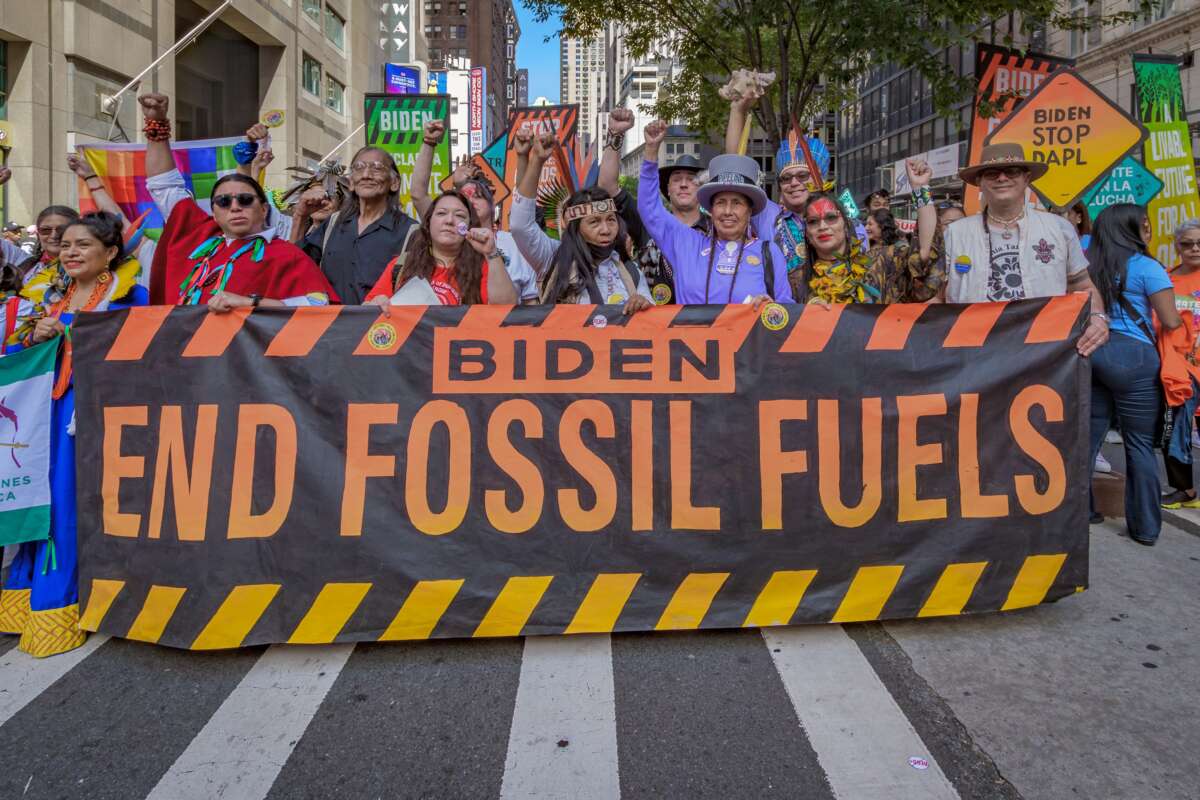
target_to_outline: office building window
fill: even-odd
[[[345,20],[339,15],[327,6],[325,10],[325,34],[327,39],[339,49],[344,49],[345,25]]]
[[[1133,26],[1136,31],[1164,19],[1173,13],[1174,9],[1174,0],[1160,0],[1160,2],[1140,16],[1135,20]]]
[[[1088,28],[1070,31],[1069,44],[1070,56],[1076,56],[1081,55],[1089,49],[1099,45],[1101,41],[1101,28],[1098,20],[1102,13],[1102,0],[1095,0],[1091,3],[1086,0],[1070,0],[1070,8],[1071,16],[1080,20],[1085,20],[1089,22]]]
[[[321,21],[321,0],[302,0],[302,8],[305,15],[315,24],[320,25]]]
[[[330,76],[326,77],[326,96],[325,103],[328,108],[340,114],[344,113],[345,99],[345,86]]]
[[[302,82],[304,90],[319,98],[321,95],[321,64],[305,52],[302,59]]]

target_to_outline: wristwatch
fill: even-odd
[[[253,309],[259,307],[262,299],[262,296],[258,294],[250,294],[251,305]]]
[[[1110,317],[1106,313],[1100,312],[1092,312],[1088,317],[1099,317],[1104,321],[1106,325],[1110,325],[1111,323]]]

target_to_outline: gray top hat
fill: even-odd
[[[697,191],[700,206],[710,213],[714,196],[723,192],[734,192],[742,194],[749,200],[753,214],[757,214],[764,209],[768,201],[767,195],[758,185],[760,170],[758,164],[748,156],[732,154],[725,154],[713,158],[709,166],[710,179]]]
[[[684,155],[676,159],[671,165],[660,166],[658,171],[659,175],[660,191],[663,196],[669,195],[667,189],[671,174],[676,171],[689,171],[697,174],[703,170],[702,164],[696,157],[689,155]]]

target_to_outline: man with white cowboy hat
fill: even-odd
[[[679,220],[664,208],[659,190],[658,154],[668,126],[658,119],[647,126],[645,132],[645,154],[639,177],[638,209],[647,230],[675,270],[676,302],[683,304],[762,302],[773,299],[779,302],[793,302],[784,255],[773,242],[756,236],[750,219],[767,207],[768,200],[764,191],[758,186],[759,168],[753,158],[737,155],[724,155],[714,158],[709,166],[710,179],[698,189],[698,204],[712,216],[713,233],[708,237]]]
[[[1091,280],[1086,259],[1073,226],[1059,215],[1038,210],[1025,203],[1030,184],[1047,173],[1048,165],[1026,159],[1022,145],[1007,143],[984,146],[979,162],[959,170],[962,181],[980,188],[982,196],[982,212],[949,224],[944,235],[947,280],[941,297],[945,302],[960,303],[1003,301],[1064,295],[1069,292],[1086,291],[1091,295],[1093,312],[1076,347],[1081,355],[1088,356],[1108,340],[1108,321],[1101,298]]]

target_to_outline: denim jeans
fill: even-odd
[[[1112,418],[1117,418],[1124,441],[1126,464],[1125,511],[1127,527],[1132,537],[1146,541],[1156,540],[1161,529],[1160,482],[1154,446],[1154,440],[1162,412],[1162,391],[1159,377],[1160,361],[1156,348],[1140,340],[1113,332],[1109,341],[1092,355],[1091,454],[1089,464],[1094,463]]]

